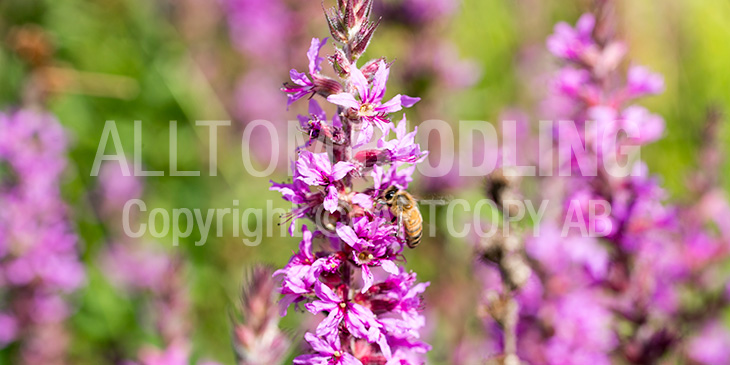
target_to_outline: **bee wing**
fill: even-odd
[[[403,210],[404,210],[401,206],[397,205],[397,215],[398,225],[397,232],[399,233],[402,231],[403,227]]]

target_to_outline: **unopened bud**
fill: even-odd
[[[328,77],[315,74],[312,77],[314,85],[314,89],[316,93],[326,98],[330,95],[339,93],[343,92],[343,88],[340,82]]]
[[[337,48],[334,55],[328,57],[329,62],[332,64],[333,68],[338,75],[343,78],[347,78],[350,73],[350,63],[345,55],[341,49]]]
[[[391,161],[391,155],[390,151],[382,149],[371,149],[359,151],[355,154],[354,159],[360,163],[366,168],[371,168],[376,165],[381,165],[387,163]]]
[[[360,69],[363,74],[370,83],[374,78],[375,73],[379,70],[380,64],[381,61],[386,62],[385,56],[381,58],[375,59],[369,61],[362,67]],[[386,67],[389,68],[391,64],[386,63]]]

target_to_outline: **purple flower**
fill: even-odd
[[[632,140],[639,144],[647,144],[656,141],[662,137],[665,127],[664,119],[660,115],[651,114],[646,108],[639,106],[630,106],[624,110],[622,114],[623,118],[623,126],[626,130],[638,132],[638,138],[632,138]]]
[[[311,192],[309,187],[301,178],[295,163],[292,167],[294,174],[292,183],[278,183],[270,181],[272,185],[269,190],[280,192],[284,200],[288,201],[297,206],[287,215],[291,222],[289,228],[289,233],[293,234],[297,219],[305,217],[316,205],[322,203],[322,199],[321,194],[316,194]]]
[[[699,334],[692,338],[689,343],[688,348],[689,357],[695,361],[704,364],[727,364],[730,360],[730,332],[721,322],[713,322],[708,324],[701,330]]]
[[[422,295],[430,284],[429,282],[419,283],[416,282],[416,274],[412,272],[408,273],[401,267],[398,273],[388,278],[382,287],[385,288],[382,292],[386,297],[393,312],[401,315],[400,327],[405,329],[404,335],[419,338],[418,330],[425,325],[425,320],[421,313],[422,307]]]
[[[140,198],[142,190],[142,185],[138,178],[132,175],[134,171],[125,171],[129,173],[127,176],[119,163],[104,162],[99,173],[100,191],[104,200],[105,204],[109,205],[108,209],[116,208],[118,211],[128,200]],[[134,167],[128,163],[130,170]]]
[[[315,354],[309,354],[301,355],[294,359],[293,363],[301,365],[362,365],[362,362],[349,353],[342,350],[342,345],[339,338],[329,338],[325,339],[318,337],[311,333],[305,333],[305,339],[316,352]]]
[[[341,92],[342,88],[338,82],[324,76],[320,75],[321,68],[321,64],[324,58],[319,56],[320,49],[326,44],[327,38],[321,41],[317,38],[313,38],[307,54],[309,61],[309,73],[298,72],[294,69],[290,70],[290,77],[294,85],[290,86],[286,86],[281,90],[289,94],[288,99],[287,106],[304,97],[311,94],[319,93],[325,96]]]
[[[325,284],[316,281],[315,286],[316,295],[319,299],[305,305],[306,309],[314,315],[325,310],[330,314],[318,326],[316,330],[317,336],[329,338],[336,338],[339,334],[339,325],[344,322],[345,327],[354,337],[366,339],[371,342],[378,342],[383,334],[380,331],[382,324],[378,323],[373,312],[360,304],[354,302],[343,297],[346,293],[341,296],[337,294]],[[384,348],[381,343],[381,351],[386,352],[390,348]]]
[[[415,170],[415,164],[401,169],[401,168],[405,163],[394,162],[387,170],[379,165],[375,165],[371,174],[374,180],[375,193],[379,193],[383,190],[391,186],[396,186],[402,189],[407,189],[410,182],[413,181],[412,176]]]
[[[617,343],[616,337],[612,330],[612,317],[611,312],[600,304],[598,294],[590,291],[580,291],[572,293],[558,302],[553,323],[555,334],[546,345],[546,356],[550,359],[550,363],[561,364],[583,364],[587,363],[602,364],[611,364],[609,354],[615,347]]]
[[[10,311],[2,313],[1,320],[0,342],[21,341],[21,356],[27,363],[49,363],[62,357],[66,347],[65,341],[53,341],[40,346],[36,342],[42,333],[53,333],[53,340],[66,336],[63,321],[74,308],[64,297],[83,285],[85,277],[84,266],[79,260],[76,244],[78,240],[68,219],[67,207],[61,196],[60,187],[61,176],[66,165],[66,136],[63,127],[51,114],[34,110],[21,110],[11,113],[0,113],[0,196],[0,270],[2,274],[2,295]]]
[[[313,234],[309,231],[305,225],[303,228],[303,239],[300,243],[299,252],[293,255],[288,264],[282,269],[275,271],[274,276],[284,275],[280,292],[284,295],[279,304],[282,315],[286,315],[287,309],[290,304],[302,301],[304,295],[310,294],[314,294],[314,285],[319,275],[323,271],[325,261],[316,259],[312,252],[312,244]]]
[[[405,107],[411,107],[421,99],[398,94],[390,100],[384,103],[382,101],[385,94],[385,87],[389,73],[389,66],[381,59],[378,69],[373,78],[372,86],[370,86],[367,80],[361,71],[353,64],[351,68],[349,81],[352,86],[357,92],[359,100],[351,93],[342,93],[331,95],[326,99],[331,103],[355,110],[356,115],[366,121],[376,125],[384,132],[387,130],[388,119],[386,115],[398,111]]]
[[[658,94],[662,93],[665,87],[663,76],[651,72],[646,68],[642,66],[632,66],[628,72],[627,87],[626,87],[629,98],[635,98],[647,95]]]
[[[302,151],[297,162],[297,168],[300,180],[311,186],[323,186],[325,191],[324,208],[332,214],[337,208],[339,199],[338,189],[335,183],[345,177],[348,173],[356,168],[354,164],[342,161],[338,162],[333,166],[330,161],[327,153],[323,153],[315,154],[308,151]]]
[[[297,149],[302,149],[310,146],[315,141],[321,138],[324,143],[342,144],[345,140],[345,136],[338,116],[334,113],[332,120],[332,124],[328,124],[326,115],[324,111],[316,100],[311,99],[309,103],[309,116],[298,115],[301,130],[309,136],[309,140]]]
[[[287,36],[292,30],[292,14],[287,8],[286,4],[279,0],[223,0],[230,29],[230,37],[240,51],[248,55],[254,55],[263,59],[279,59],[283,58],[287,40]]]
[[[397,243],[393,234],[393,227],[383,225],[383,219],[375,218],[371,221],[365,217],[360,217],[354,221],[353,227],[338,223],[336,231],[338,236],[353,249],[352,255],[355,262],[361,269],[363,282],[363,286],[360,292],[365,293],[373,285],[374,277],[370,267],[380,267],[387,272],[396,275],[400,272],[392,259],[395,254],[392,249]]]
[[[554,88],[561,93],[569,97],[577,98],[588,83],[591,76],[589,72],[583,69],[577,69],[569,67],[565,67],[558,72],[554,82]]]
[[[385,134],[378,142],[378,148],[387,150],[390,154],[390,161],[392,162],[396,161],[401,162],[412,163],[414,164],[422,161],[429,154],[420,150],[419,144],[415,143],[415,136],[417,132],[417,126],[412,132],[408,133],[406,131],[407,122],[404,114],[402,121],[399,122],[397,127],[391,125],[391,129],[396,133],[396,139],[386,140]]]
[[[101,260],[103,264],[105,275],[116,285],[127,290],[149,290],[154,292],[161,290],[164,284],[164,277],[171,264],[169,256],[164,252],[153,249],[154,242],[146,242],[142,245],[133,245],[131,241],[130,242],[116,243],[110,245],[106,254]]]
[[[554,30],[554,34],[547,38],[547,49],[554,55],[558,57],[573,61],[580,61],[585,52],[589,49],[595,46],[592,35],[595,24],[595,17],[591,14],[584,14],[578,21],[575,28],[563,22],[557,24]]]
[[[3,347],[7,344],[15,340],[18,334],[18,323],[17,319],[10,315],[4,313],[0,313],[0,347]]]

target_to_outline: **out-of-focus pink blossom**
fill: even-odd
[[[0,322],[0,342],[4,345],[16,340],[21,342],[21,357],[27,362],[51,362],[63,359],[67,344],[62,323],[70,314],[72,307],[65,297],[83,285],[86,273],[80,261],[76,245],[78,240],[68,219],[67,208],[61,196],[60,182],[67,163],[66,156],[67,141],[64,129],[52,115],[40,110],[23,109],[0,114],[0,222],[0,269],[2,276],[0,291],[3,297],[7,299]],[[46,343],[42,346],[37,345],[42,336]],[[49,338],[43,337],[49,333],[54,333]]]
[[[730,330],[722,324],[718,322],[713,322],[706,325],[698,334],[689,340],[687,351],[691,359],[702,364],[725,364],[730,362]]]

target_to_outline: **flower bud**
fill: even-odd
[[[316,74],[312,75],[314,87],[315,92],[320,95],[326,98],[330,95],[339,93],[343,91],[343,87],[338,81],[328,77]]]

